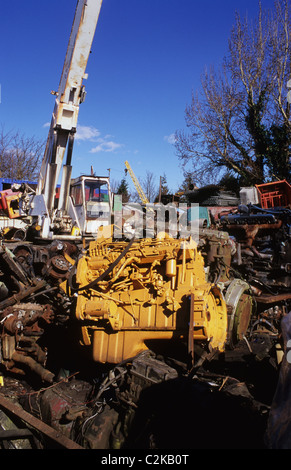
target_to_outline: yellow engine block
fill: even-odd
[[[76,281],[79,286],[79,294],[77,300],[76,315],[81,324],[83,344],[92,347],[93,359],[98,362],[118,363],[148,349],[153,349],[170,342],[174,349],[176,343],[184,344],[189,354],[193,353],[194,340],[204,344],[210,349],[224,350],[227,332],[227,311],[225,302],[219,288],[206,281],[203,259],[193,239],[184,240],[172,239],[164,235],[155,239],[133,240],[129,242],[100,239],[90,243],[87,254],[81,258],[77,266]]]

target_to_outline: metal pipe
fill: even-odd
[[[18,353],[15,351],[12,356],[12,360],[15,362],[23,364],[27,366],[31,370],[41,377],[42,380],[51,383],[53,383],[54,375],[53,373],[47,370],[40,364],[35,361],[32,357],[23,355],[23,354]]]

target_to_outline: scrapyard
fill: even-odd
[[[0,449],[100,449],[121,450],[144,449],[252,449],[291,448],[289,406],[291,330],[291,186],[286,180],[250,188],[256,196],[241,201],[226,210],[217,204],[209,224],[198,217],[192,225],[185,210],[184,230],[177,231],[179,212],[171,205],[165,208],[160,204],[132,207],[132,232],[125,231],[122,209],[117,210],[108,178],[92,174],[71,180],[71,162],[79,108],[85,93],[82,82],[102,1],[89,0],[78,2],[67,55],[54,110],[42,167],[36,190],[24,183],[1,192],[2,230],[0,253]],[[198,193],[187,194],[189,204],[196,210]],[[57,192],[57,182],[62,171],[62,182]],[[171,219],[164,220],[166,211]],[[170,222],[177,228],[173,232]]]

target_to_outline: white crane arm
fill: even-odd
[[[63,177],[64,185],[67,191],[68,184],[71,174],[71,158],[73,145],[74,135],[76,131],[80,103],[84,100],[84,95],[83,79],[87,77],[86,72],[86,68],[97,24],[102,3],[102,0],[78,0],[63,69],[56,98],[48,137],[37,188],[37,194],[44,194],[45,199],[48,209],[52,209],[55,190],[59,177],[67,145],[68,145],[68,153],[66,165],[67,169],[65,177]],[[66,199],[67,195],[63,195],[64,202]]]

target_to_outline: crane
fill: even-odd
[[[0,219],[0,228],[12,230],[16,227],[24,231],[24,238],[31,227],[32,238],[48,239],[61,238],[79,240],[85,237],[89,238],[97,236],[100,226],[111,225],[112,207],[113,203],[109,176],[95,176],[95,174],[85,175],[72,179],[72,157],[80,104],[84,101],[86,94],[83,80],[87,78],[86,68],[103,0],[78,0],[62,72],[59,84],[58,91],[51,93],[56,96],[47,140],[36,189],[30,187],[26,182],[18,181],[5,191],[0,191],[0,210],[4,210],[5,215]],[[63,163],[66,153],[66,159]]]
[[[60,81],[57,93],[52,91],[56,98],[46,145],[35,194],[24,208],[30,216],[38,218],[38,224],[41,228],[40,238],[54,238],[54,232],[60,237],[62,232],[69,234],[73,227],[86,231],[86,218],[91,220],[89,224],[93,230],[92,219],[98,215],[108,214],[112,210],[108,207],[111,199],[109,181],[109,177],[95,177],[90,174],[90,184],[83,179],[78,181],[74,180],[76,194],[80,195],[79,204],[75,204],[70,196],[72,167],[71,163],[74,139],[76,132],[80,104],[84,101],[86,93],[82,80],[87,79],[86,68],[103,0],[78,0]],[[97,202],[104,201],[104,194],[107,190],[107,206],[97,206]],[[57,184],[61,175],[60,190],[56,196]],[[84,207],[80,208],[81,195]],[[101,225],[106,225],[105,221],[101,220]],[[65,165],[63,162],[67,150]],[[88,210],[88,204],[91,200],[91,205]],[[77,186],[80,182],[79,193]],[[84,219],[82,223],[80,216]],[[77,208],[79,205],[79,214]]]
[[[130,175],[136,189],[143,204],[149,204],[149,201],[144,192],[141,186],[132,169],[128,161],[125,161],[125,164],[126,168]]]
[[[43,159],[38,182],[37,194],[45,194],[48,210],[51,210],[53,206],[53,198],[56,182],[59,176],[67,145],[68,145],[66,165],[63,170],[63,179],[62,183],[70,176],[72,152],[75,132],[76,132],[79,109],[79,105],[84,101],[85,91],[83,84],[83,79],[88,77],[85,73],[87,63],[100,11],[102,0],[79,0],[77,5],[62,73],[57,93],[48,136],[45,152]],[[63,193],[59,199],[59,208],[64,208],[65,204],[67,185],[61,185]]]

